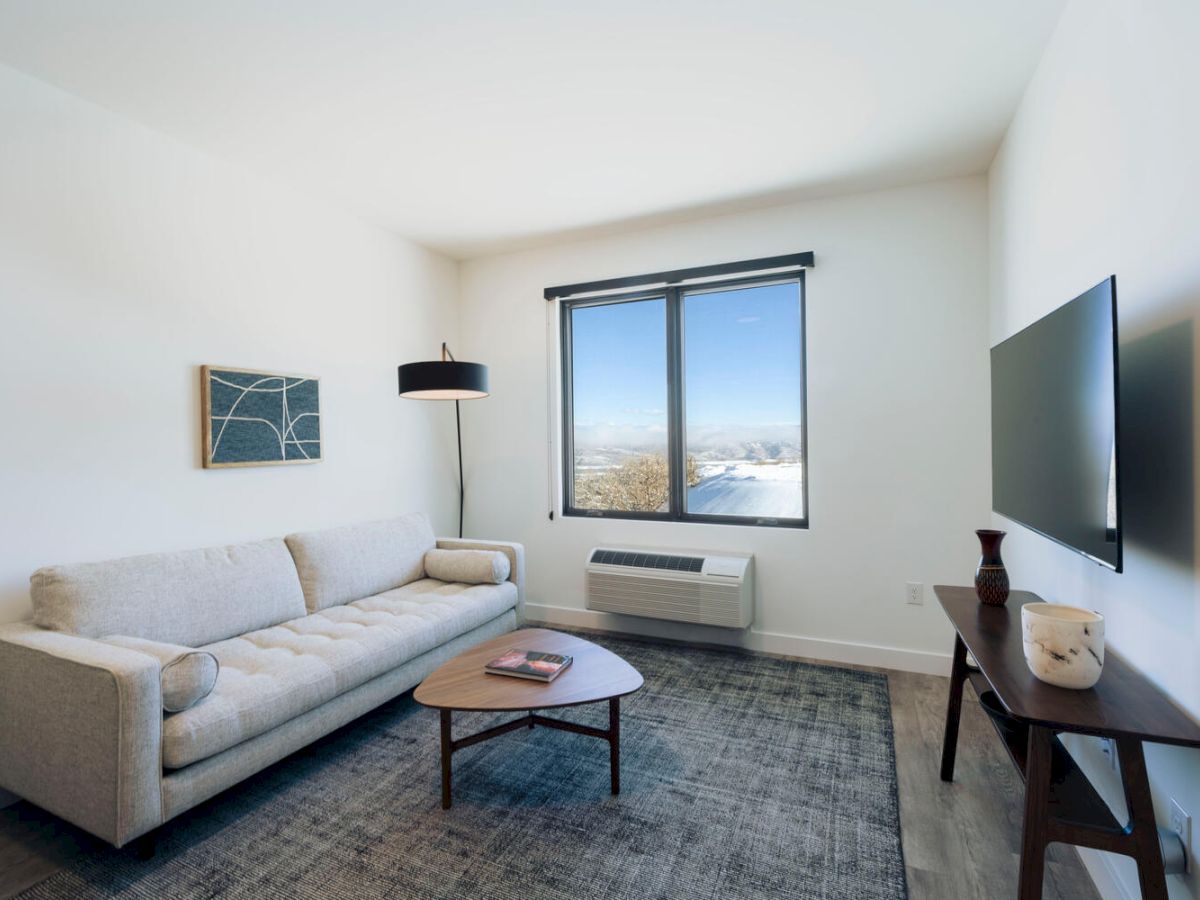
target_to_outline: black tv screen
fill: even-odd
[[[991,349],[992,489],[994,511],[1119,572],[1122,566],[1117,398],[1118,381],[1115,277],[1111,277]]]

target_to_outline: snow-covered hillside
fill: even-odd
[[[798,463],[758,463],[741,460],[706,462],[700,468],[701,481],[687,490],[687,510],[692,513],[780,518],[803,518],[805,514],[803,490],[803,466]]]

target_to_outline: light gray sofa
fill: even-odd
[[[476,643],[514,629],[522,618],[524,553],[519,544],[435,538],[425,515],[414,516],[234,546],[41,569],[30,578],[35,621],[0,627],[0,785],[119,847],[419,683],[433,668]],[[163,713],[161,659],[129,647],[131,638],[204,649],[220,661],[215,686],[207,697],[183,712]],[[425,577],[423,558],[434,547],[503,551],[511,571],[504,583],[456,584]],[[102,641],[120,635],[125,647]]]

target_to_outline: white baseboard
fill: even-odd
[[[1111,855],[1102,851],[1084,847],[1076,847],[1078,854],[1093,882],[1102,900],[1138,900],[1137,896],[1128,892],[1112,864]]]
[[[629,633],[637,635],[741,647],[755,651],[834,662],[885,668],[924,674],[949,675],[952,657],[948,654],[761,631],[752,628],[742,631],[548,605],[526,603],[525,619],[548,624]]]

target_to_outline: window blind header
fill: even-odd
[[[719,282],[723,276],[744,276],[754,274],[782,274],[814,267],[814,255],[812,251],[750,260],[616,278],[545,288],[543,297],[548,301],[560,300],[586,295],[600,295],[609,292],[693,283]]]

